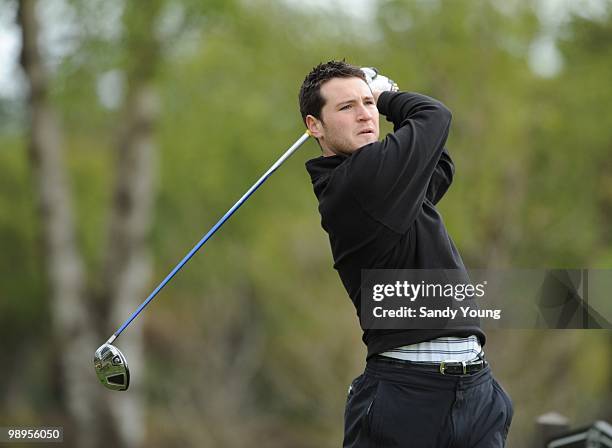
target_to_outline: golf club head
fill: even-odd
[[[126,358],[118,348],[110,344],[104,344],[96,350],[94,357],[94,367],[97,375],[101,383],[107,388],[112,390],[123,391],[128,389],[130,376]]]

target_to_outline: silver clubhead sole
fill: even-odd
[[[128,365],[125,357],[118,348],[110,344],[104,344],[96,350],[94,357],[94,367],[98,378],[105,387],[112,390],[123,391],[128,390],[130,377]]]

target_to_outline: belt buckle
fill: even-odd
[[[445,375],[446,365],[446,364],[451,363],[455,363],[459,362],[461,363],[463,375],[467,375],[467,365],[465,361],[454,361],[450,360],[448,361],[441,361],[440,365],[439,370],[441,374]]]

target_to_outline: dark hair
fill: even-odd
[[[322,109],[325,104],[325,100],[320,93],[320,89],[323,83],[333,78],[348,78],[355,77],[366,80],[365,75],[360,68],[352,65],[343,61],[336,61],[332,60],[325,63],[321,63],[312,69],[310,73],[305,78],[300,89],[299,96],[299,104],[302,117],[305,123],[307,115],[311,115],[321,120],[320,114]]]

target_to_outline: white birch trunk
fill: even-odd
[[[109,228],[108,251],[105,260],[104,282],[108,289],[102,297],[108,297],[111,303],[110,320],[118,326],[126,320],[149,293],[146,288],[149,284],[151,270],[146,238],[150,228],[154,191],[153,183],[155,168],[155,148],[152,131],[157,109],[155,92],[148,86],[135,86],[128,99],[123,130],[120,137],[115,192]],[[141,317],[131,324],[120,337],[118,344],[126,356],[133,378],[129,393],[109,397],[110,410],[121,438],[129,448],[142,446],[145,434],[144,410],[141,386],[145,377],[143,354],[143,326]]]
[[[96,341],[83,297],[84,293],[85,278],[83,262],[78,251],[72,209],[72,202],[63,161],[61,134],[57,119],[47,99],[47,82],[38,47],[38,27],[34,0],[22,0],[19,4],[18,20],[21,26],[22,40],[21,63],[29,83],[29,97],[30,129],[29,154],[38,206],[44,250],[44,264],[47,270],[50,288],[51,317],[56,353],[60,360],[61,372],[56,372],[61,378],[67,411],[75,444],[80,447],[93,447],[97,443],[95,404],[98,385],[93,372],[92,359]]]
[[[107,251],[104,261],[102,297],[110,302],[110,320],[118,326],[125,321],[147,296],[151,270],[146,238],[149,233],[154,199],[155,147],[153,131],[158,113],[158,98],[152,82],[159,55],[159,47],[154,35],[154,26],[161,3],[157,1],[151,1],[144,10],[136,4],[127,5],[123,21],[126,32],[126,47],[130,52],[127,72],[128,86],[123,112],[122,126],[118,141],[117,174],[110,219]],[[127,447],[134,448],[143,446],[145,438],[145,422],[142,385],[145,378],[143,347],[143,319],[140,315],[121,336],[118,343],[126,356],[132,375],[129,394],[109,397],[110,410],[119,437]]]

